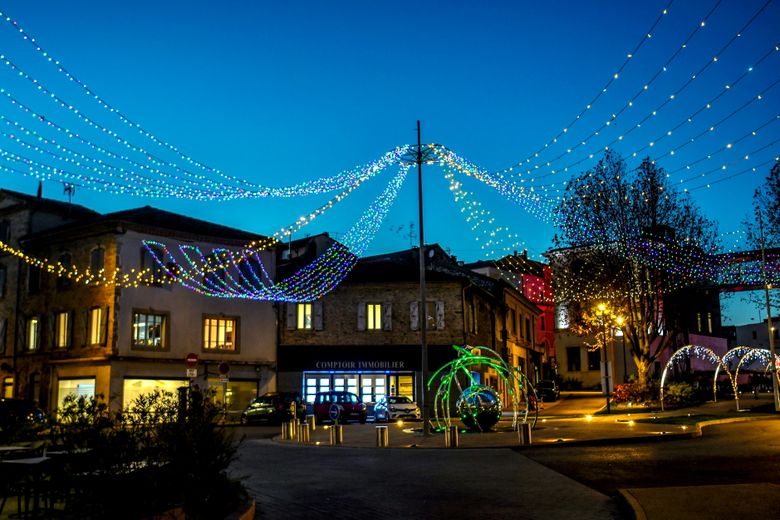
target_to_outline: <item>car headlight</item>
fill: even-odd
[[[394,412],[398,410],[396,408],[391,406],[389,409],[389,410]]]

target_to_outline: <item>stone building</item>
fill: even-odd
[[[420,319],[426,319],[429,375],[456,356],[452,345],[486,346],[494,350],[515,366],[528,357],[521,350],[535,344],[532,338],[524,339],[529,329],[523,326],[512,328],[507,321],[507,315],[539,316],[540,310],[508,284],[473,272],[460,265],[437,244],[425,247],[426,269],[426,309],[419,309],[419,248],[361,259],[343,282],[320,300],[309,303],[290,303],[280,306],[278,358],[278,385],[280,390],[301,391],[309,402],[319,390],[347,390],[359,395],[364,402],[373,402],[385,395],[405,395],[417,401],[422,362],[420,340]],[[502,390],[497,374],[487,371],[475,375],[481,382]]]
[[[46,409],[55,409],[67,394],[104,395],[115,409],[124,406],[140,394],[156,388],[172,391],[189,382],[184,359],[191,352],[201,358],[193,382],[201,386],[215,386],[231,410],[242,410],[252,396],[275,389],[275,313],[271,302],[205,296],[172,281],[166,270],[154,261],[152,247],[201,252],[207,257],[214,248],[237,249],[259,236],[148,207],[101,215],[91,213],[69,223],[66,219],[44,229],[29,229],[13,239],[27,253],[65,267],[76,266],[81,274],[60,277],[25,262],[19,262],[19,284],[14,302],[4,298],[4,312],[15,312],[19,332],[6,338],[1,378],[7,382],[11,378],[12,395],[34,398]],[[98,281],[103,277],[111,278],[116,269],[130,277],[118,285]],[[273,276],[274,253],[269,251],[260,258]],[[101,274],[96,281],[81,275],[87,272]],[[35,199],[27,203],[47,205],[50,201]],[[138,272],[145,273],[140,283],[133,282]],[[154,241],[148,248],[142,244],[144,240]]]

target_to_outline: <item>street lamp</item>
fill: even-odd
[[[624,383],[628,383],[627,363],[626,352],[626,348],[625,331],[623,330],[624,320],[623,316],[618,316],[616,319],[617,324],[621,333],[622,340],[623,360],[624,368],[623,377]]]
[[[607,349],[607,306],[602,303],[598,305],[599,314],[601,318],[604,365],[604,391],[606,398],[606,411],[608,415],[610,412],[609,367],[609,359]]]

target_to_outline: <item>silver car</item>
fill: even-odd
[[[375,422],[403,419],[420,419],[420,410],[417,404],[409,398],[405,396],[384,396],[374,406]]]

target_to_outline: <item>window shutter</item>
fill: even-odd
[[[313,310],[313,325],[315,330],[323,330],[324,327],[323,322],[323,305],[322,301],[313,302],[312,308]]]
[[[366,330],[366,302],[359,302],[357,309],[357,330],[362,331]]]
[[[386,302],[382,304],[382,309],[383,313],[382,318],[382,329],[385,331],[392,331],[392,302]]]
[[[106,345],[107,341],[108,314],[109,314],[110,307],[106,307],[102,309],[101,315],[100,332],[100,345]]]
[[[287,330],[296,330],[296,317],[297,305],[296,303],[288,302],[286,305],[286,322]]]
[[[436,327],[437,330],[443,330],[445,325],[444,322],[444,301],[436,301],[435,309]]]
[[[53,313],[55,314],[50,315],[49,326],[49,335],[50,341],[49,343],[52,350],[56,348],[56,344],[57,338],[56,331],[57,313]]]
[[[72,346],[73,336],[73,332],[74,311],[68,311],[67,333],[66,340],[66,345],[68,348]]]
[[[416,301],[410,303],[410,328],[414,331],[418,330],[419,326],[419,303]]]

